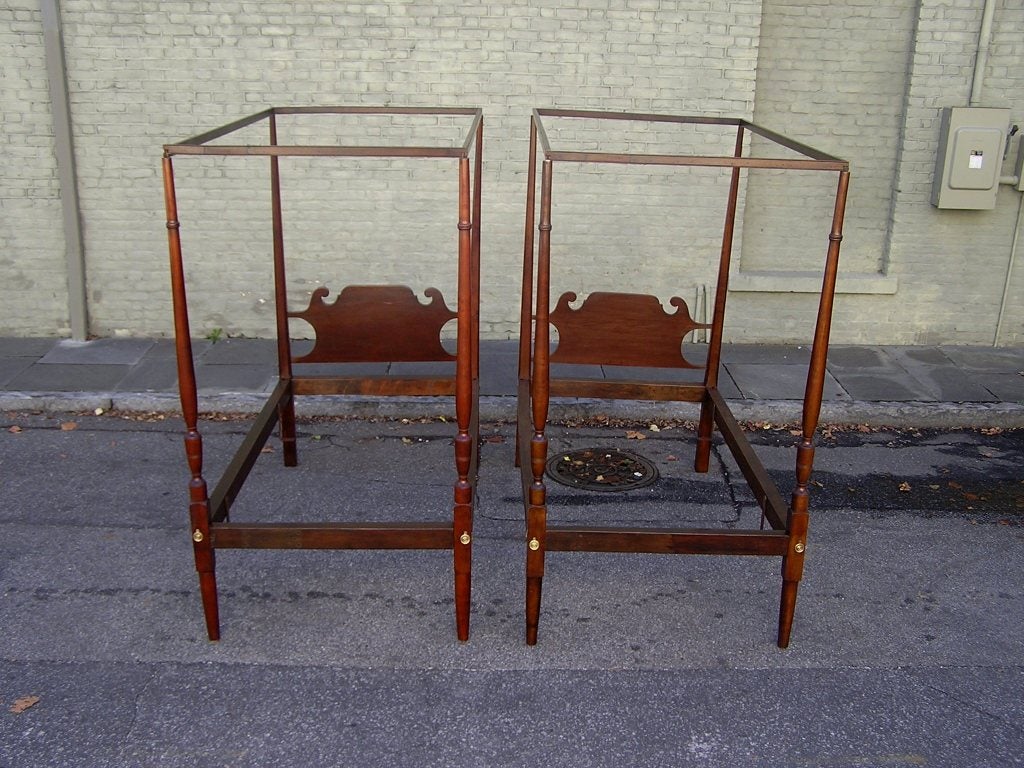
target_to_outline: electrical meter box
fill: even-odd
[[[931,201],[937,208],[956,209],[991,209],[995,207],[1009,118],[1009,109],[962,107],[953,107],[942,110],[940,133]]]

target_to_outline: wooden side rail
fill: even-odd
[[[335,377],[329,376],[297,376],[293,381],[293,390],[295,395],[356,395],[379,396],[438,396],[455,395],[455,377],[417,376],[384,376]]]
[[[279,407],[291,400],[292,396],[288,381],[279,381],[272,393],[256,418],[210,496],[210,513],[212,522],[219,522],[228,518],[231,505],[240,491],[279,419]]]
[[[715,421],[731,454],[738,464],[751,491],[755,497],[766,518],[773,529],[783,531],[787,529],[785,520],[788,513],[788,506],[743,433],[742,429],[732,414],[726,402],[717,389],[708,389],[708,397],[715,407]]]
[[[545,544],[548,551],[586,551],[612,553],[773,555],[785,555],[788,538],[785,533],[743,530],[650,528],[641,530],[609,527],[557,526],[548,525]]]
[[[612,379],[572,379],[551,377],[549,391],[551,396],[564,397],[586,397],[608,399],[647,400],[660,401],[701,402],[706,388],[700,384],[671,384],[656,382],[631,381]]]
[[[214,547],[220,548],[293,549],[453,549],[453,529],[451,524],[411,523],[386,523],[368,522],[359,524],[333,523],[314,524],[254,523],[240,524],[226,523],[213,526]]]

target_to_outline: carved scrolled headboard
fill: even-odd
[[[677,309],[673,314],[666,313],[659,299],[651,295],[605,292],[592,292],[578,309],[572,309],[569,304],[577,299],[576,293],[566,292],[560,297],[556,307],[549,315],[550,322],[558,331],[560,342],[550,358],[552,362],[650,367],[691,368],[703,367],[691,363],[683,356],[681,347],[685,336],[696,329],[711,328],[709,324],[695,322],[691,317],[686,302],[678,297],[672,297],[669,303]]]
[[[299,363],[419,361],[446,361],[456,359],[443,348],[440,339],[441,328],[458,315],[447,307],[440,290],[428,287],[423,294],[431,299],[427,304],[422,304],[409,287],[399,285],[359,286],[345,286],[333,303],[324,302],[330,291],[322,286],[313,292],[308,308],[301,312],[289,312],[288,316],[305,320],[313,327],[316,338],[312,351],[293,361]]]

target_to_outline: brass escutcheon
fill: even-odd
[[[530,539],[528,546],[531,551],[537,551],[540,547],[540,543],[536,537]]]
[[[803,553],[805,550],[805,544],[802,542],[797,542],[794,546],[794,551],[797,553]]]
[[[192,535],[193,541],[197,543],[201,543],[204,539],[203,533],[197,528]]]
[[[459,539],[462,545],[466,545],[470,544],[471,540],[470,534],[465,530],[461,535]]]

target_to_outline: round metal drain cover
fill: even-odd
[[[549,477],[560,484],[582,489],[609,492],[633,490],[650,485],[658,479],[659,475],[656,467],[648,459],[633,453],[612,448],[589,448],[553,455],[547,462],[546,469]]]

